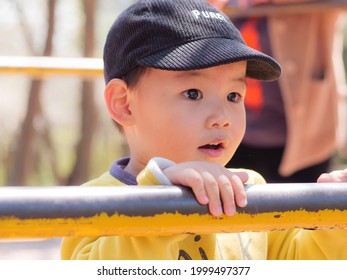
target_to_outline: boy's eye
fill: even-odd
[[[194,100],[198,100],[202,98],[202,94],[199,90],[195,89],[190,89],[184,92],[183,93],[184,96],[190,99]]]
[[[228,101],[236,103],[236,102],[240,101],[241,97],[239,93],[235,92],[232,92],[227,95],[227,99]]]

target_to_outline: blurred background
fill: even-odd
[[[84,79],[78,76],[68,75],[46,76],[39,79],[30,75],[0,72],[0,186],[27,186],[78,185],[106,171],[115,159],[126,153],[126,147],[121,136],[106,113],[103,101],[104,81],[102,75]],[[26,56],[87,57],[101,58],[104,41],[109,28],[116,16],[134,1],[124,0],[37,0],[30,1],[19,0],[0,0],[0,56]],[[10,240],[0,240],[0,259],[59,259],[60,238],[56,239]]]
[[[35,186],[78,185],[108,170],[113,160],[127,153],[126,145],[106,112],[103,101],[104,80],[102,76],[87,78],[69,75],[58,75],[39,78],[21,74],[0,72],[0,186]],[[125,0],[0,0],[0,56],[29,56],[80,57],[101,58],[104,41],[109,28],[117,14],[136,0]],[[58,259],[59,238],[51,240],[33,240],[33,242],[9,240],[0,240],[0,259]],[[334,167],[347,166],[347,156],[337,153]],[[347,39],[344,39],[344,62],[347,66]],[[346,20],[342,20],[342,27],[347,38]]]
[[[4,74],[0,73],[0,92],[0,185],[39,185],[77,185],[108,169],[113,160],[123,153],[122,139],[108,117],[103,104],[103,94],[104,82],[102,76],[86,79],[76,76],[48,76],[39,81],[29,75]],[[0,56],[44,56],[67,57],[92,57],[101,58],[103,45],[108,30],[117,14],[133,2],[129,0],[35,0],[31,1],[17,0],[0,0]]]

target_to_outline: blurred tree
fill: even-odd
[[[20,128],[16,141],[14,141],[10,158],[6,185],[21,186],[30,184],[30,180],[34,174],[35,168],[38,168],[40,160],[44,157],[48,158],[51,163],[49,167],[54,175],[57,184],[75,185],[87,180],[90,172],[90,162],[94,133],[98,121],[94,93],[95,81],[91,78],[82,80],[81,101],[81,124],[79,136],[79,140],[76,147],[76,159],[70,175],[65,179],[59,177],[54,160],[55,160],[55,151],[51,139],[49,126],[47,120],[42,114],[41,101],[41,94],[44,80],[32,79],[30,88],[26,114]],[[34,56],[52,56],[55,21],[56,0],[49,0],[47,6],[48,13],[46,38],[43,51],[36,50],[33,43],[32,32],[27,23],[21,5],[17,1],[17,11],[19,15],[23,32],[25,38],[29,49]],[[83,55],[86,57],[93,57],[95,50],[95,27],[96,1],[92,0],[82,0],[85,17],[85,23],[81,26],[85,29],[81,32],[84,34]]]
[[[81,105],[81,110],[82,114],[81,119],[80,138],[76,148],[76,160],[72,171],[66,183],[68,185],[77,185],[89,179],[90,169],[90,162],[92,150],[93,136],[94,136],[98,120],[97,111],[97,107],[95,103],[94,92],[95,84],[94,86],[95,81],[91,79],[84,79],[82,82]],[[84,34],[84,57],[93,57],[95,50],[95,25],[96,5],[96,1],[92,0],[83,0],[83,4],[85,15]]]
[[[29,99],[27,105],[27,111],[18,136],[14,143],[14,147],[10,162],[10,166],[8,172],[7,185],[15,185],[20,186],[27,185],[35,165],[34,143],[37,135],[37,123],[43,123],[43,132],[49,147],[50,138],[49,135],[48,127],[42,115],[40,98],[43,81],[36,79],[32,79],[29,94]],[[29,25],[26,23],[19,2],[17,2],[17,10],[20,16],[22,28],[28,45],[34,55],[50,56],[52,54],[53,46],[53,40],[55,21],[55,14],[56,0],[49,0],[47,6],[47,12],[48,16],[47,21],[47,32],[43,51],[35,51],[30,34],[32,34],[28,28]]]

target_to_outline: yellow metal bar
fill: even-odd
[[[80,58],[46,57],[39,57],[35,56],[31,57],[17,56],[0,56],[0,73],[13,74],[22,74],[40,77],[50,75],[68,75],[87,76],[91,77],[103,75],[103,63],[101,59],[93,58]]]
[[[197,203],[190,189],[174,186],[152,186],[140,187],[134,186],[116,187],[0,187],[0,238],[34,238],[72,236],[130,235],[137,236],[162,235],[186,233],[198,233],[202,234],[222,232],[262,231],[289,229],[294,227],[317,229],[347,229],[347,183],[331,183],[329,184],[281,184],[249,185],[245,187],[248,198],[248,207],[238,209],[237,214],[232,217],[222,216],[217,218],[210,215],[207,206],[203,206]]]

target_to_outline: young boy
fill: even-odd
[[[245,77],[266,80],[274,80],[280,77],[280,66],[270,57],[246,46],[237,30],[225,15],[202,0],[140,0],[122,13],[111,27],[105,44],[104,55],[106,88],[105,95],[106,104],[110,115],[120,125],[130,147],[130,157],[116,160],[109,171],[85,185],[103,186],[108,185],[182,185],[191,188],[200,204],[208,204],[211,214],[215,216],[235,214],[235,206],[244,207],[247,203],[243,183],[265,183],[260,175],[250,170],[228,170],[223,167],[233,155],[245,133],[245,111],[243,102],[246,92]],[[251,259],[311,257],[322,258],[347,257],[333,252],[321,252],[320,235],[314,240],[312,231],[294,230],[283,233],[279,239],[275,236],[268,238],[267,233],[216,234],[207,235],[185,234],[171,236],[143,237],[114,236],[108,237],[70,237],[62,240],[62,259]],[[340,237],[341,232],[336,231],[334,238],[346,243],[347,239]],[[297,250],[302,250],[304,254],[296,255]]]

